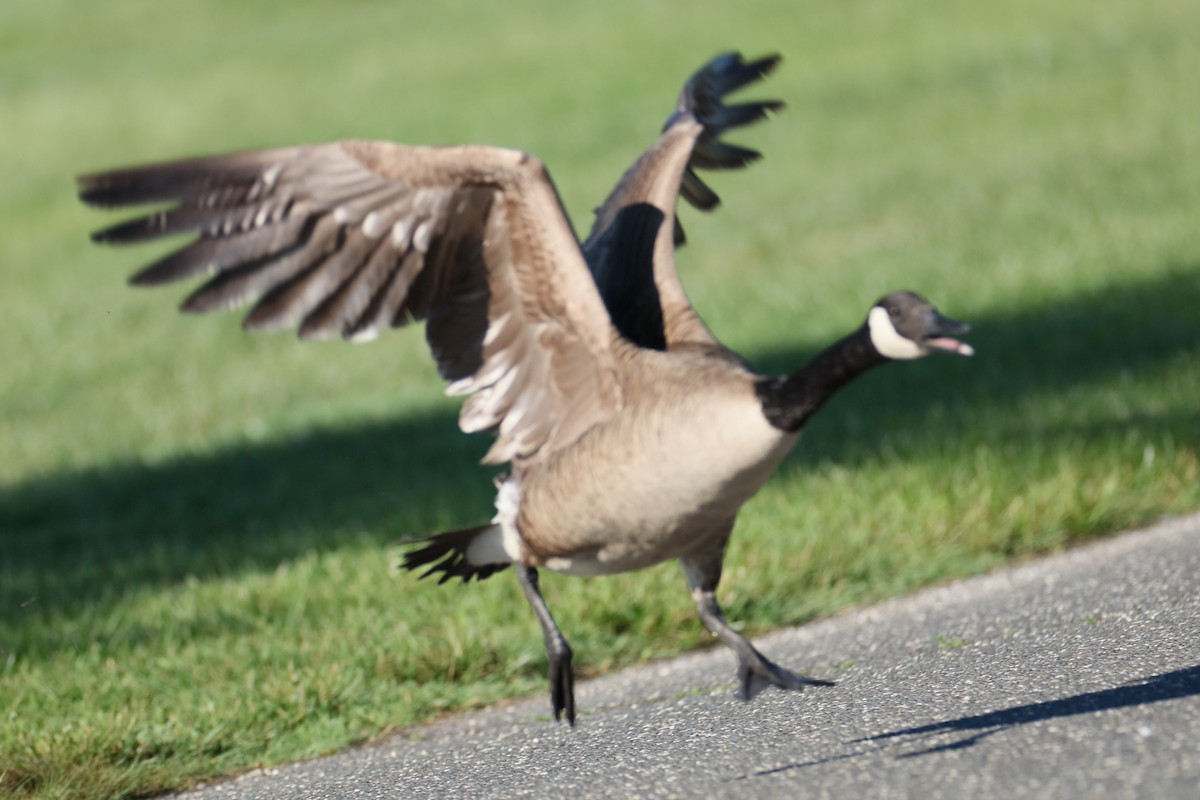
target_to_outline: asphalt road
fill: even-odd
[[[759,639],[762,649],[783,664],[839,680],[837,687],[787,694],[772,689],[746,705],[732,698],[733,657],[721,648],[615,674],[577,687],[582,714],[574,731],[549,722],[548,697],[538,697],[428,725],[330,757],[251,774],[181,795],[189,800],[319,798],[571,797],[576,798],[689,797],[1158,798],[1200,798],[1200,521],[1197,514],[1046,559]]]

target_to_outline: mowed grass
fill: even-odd
[[[730,618],[757,633],[1200,507],[1200,312],[1199,6],[1190,0],[932,3],[704,2],[643,4],[292,2],[284,13],[250,5],[8,0],[0,33],[0,563],[0,797],[131,797],[335,749],[441,713],[545,689],[541,635],[510,574],[471,587],[428,585],[392,572],[398,541],[491,516],[489,472],[475,466],[488,440],[461,436],[417,331],[396,332],[365,348],[242,335],[234,317],[180,318],[172,308],[182,290],[130,291],[122,279],[159,250],[99,250],[84,235],[114,218],[82,208],[73,197],[73,174],[132,162],[352,136],[426,143],[485,142],[525,148],[547,161],[582,233],[603,193],[655,134],[689,72],[720,49],[783,53],[782,70],[756,93],[789,102],[780,118],[738,137],[767,153],[763,165],[713,178],[726,206],[710,217],[684,210],[690,241],[680,260],[691,297],[717,334],[766,370],[787,370],[858,323],[871,301],[893,288],[922,290],[948,314],[974,322],[977,357],[886,367],[854,384],[817,417],[796,453],[740,518],[721,594]],[[673,564],[640,574],[588,580],[546,578],[543,585],[585,675],[709,643]],[[794,665],[824,676],[835,664]]]

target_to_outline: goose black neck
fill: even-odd
[[[756,387],[766,419],[776,428],[793,433],[802,429],[809,419],[834,394],[843,386],[867,370],[887,361],[872,344],[866,325],[824,350],[804,366],[788,376],[762,379]]]

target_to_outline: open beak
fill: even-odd
[[[966,356],[974,355],[974,349],[968,344],[953,337],[963,335],[970,331],[970,324],[963,322],[957,321],[944,316],[935,310],[932,310],[926,326],[927,331],[923,343],[930,349]]]

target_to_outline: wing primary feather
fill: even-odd
[[[681,192],[687,201],[700,210],[709,212],[720,204],[720,198],[696,173],[690,166],[685,171],[681,180]]]
[[[204,313],[241,307],[257,300],[272,288],[288,281],[311,267],[325,252],[323,244],[333,226],[325,217],[319,220],[305,220],[305,224],[311,226],[311,230],[301,235],[284,251],[276,251],[223,271],[193,292],[182,304],[181,310],[192,313]]]
[[[403,315],[399,313],[412,282],[423,266],[424,262],[422,254],[416,251],[410,250],[400,260],[398,266],[389,272],[388,279],[374,295],[361,316],[347,329],[347,338],[357,339],[371,331],[377,330],[389,325],[398,326],[405,321]]]
[[[312,239],[303,250],[311,259],[307,266],[285,281],[274,286],[266,292],[243,322],[245,330],[260,331],[277,330],[297,324],[319,303],[335,276],[328,266],[335,261],[339,252],[346,242],[346,231],[330,214],[318,220]]]
[[[299,333],[301,339],[320,339],[340,335],[349,338],[349,327],[369,301],[379,282],[394,263],[397,254],[387,239],[377,239],[356,272],[311,312],[305,318]]]
[[[735,145],[728,144],[712,138],[703,137],[698,141],[691,157],[690,163],[692,167],[708,169],[728,169],[741,168],[761,158],[761,153],[755,150]]]
[[[776,100],[763,101],[726,105],[720,105],[704,114],[698,117],[709,132],[720,133],[732,128],[747,126],[758,122],[764,119],[772,112],[776,112],[783,109],[785,105],[782,101]]]
[[[746,62],[740,53],[726,53],[714,58],[689,81],[681,98],[681,104],[689,94],[694,102],[702,105],[703,101],[713,100],[734,92],[749,84],[761,79],[772,72],[781,60],[781,56],[773,54]]]
[[[248,191],[273,166],[287,163],[302,152],[302,148],[293,147],[196,158],[90,174],[77,178],[81,199],[90,205],[110,207],[178,200],[185,197],[198,197],[216,185],[241,184]]]
[[[203,237],[180,249],[170,253],[135,273],[130,279],[131,284],[141,286],[153,286],[220,271],[278,253],[303,236],[308,222],[304,214],[295,214],[279,225],[266,226],[233,236],[216,238]]]
[[[329,301],[340,296],[356,282],[360,274],[370,262],[372,256],[381,243],[376,239],[369,237],[358,227],[348,231],[347,242],[335,253],[329,256],[321,268],[305,279],[305,302],[296,306],[295,314],[303,318],[298,332],[301,339],[310,339],[331,336],[339,332],[338,327],[340,318],[328,318]]]

